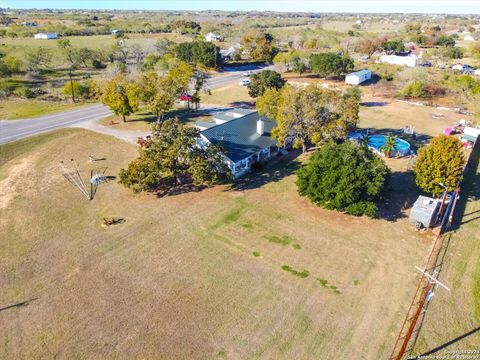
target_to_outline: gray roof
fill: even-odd
[[[225,121],[229,121],[234,119],[237,118],[233,116],[222,112],[223,113],[218,113],[211,116],[215,119],[217,119]]]
[[[246,158],[270,146],[274,146],[276,143],[271,137],[271,131],[275,126],[275,122],[270,120],[265,120],[265,132],[262,136],[256,132],[257,126],[257,121],[259,118],[258,112],[254,112],[250,114],[209,128],[202,131],[201,134],[207,138],[213,144],[220,145],[223,149],[227,157],[233,162],[237,162]]]
[[[204,128],[209,128],[217,125],[213,122],[201,121],[197,121],[196,123],[195,121],[195,126],[196,126]]]
[[[367,74],[371,73],[371,71],[367,69],[364,69],[354,72],[351,73],[346,76],[356,76],[360,77]]]

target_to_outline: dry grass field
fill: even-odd
[[[449,351],[462,350],[478,350],[480,342],[480,264],[479,260],[480,256],[480,167],[473,168],[466,178],[466,185],[462,188],[460,205],[458,211],[457,225],[461,226],[452,233],[445,236],[445,241],[448,245],[439,279],[452,289],[450,293],[439,288],[431,303],[416,348],[417,354],[435,351],[432,355],[447,355]]]
[[[403,199],[401,191],[391,192],[381,215],[395,215],[391,220],[356,218],[318,208],[298,196],[294,187],[296,161],[284,162],[245,179],[233,188],[217,187],[165,197],[148,194],[135,195],[114,181],[101,185],[94,200],[90,202],[61,177],[57,161],[74,156],[85,173],[92,164],[87,162],[88,153],[107,158],[93,165],[107,167],[107,175],[116,175],[136,154],[135,147],[112,138],[82,130],[64,130],[0,146],[0,328],[0,358],[69,358],[260,359],[382,359],[389,352],[412,293],[416,265],[424,263],[432,235],[416,233],[399,205]],[[126,222],[107,229],[101,227],[102,217],[121,216]],[[395,177],[391,188],[401,190],[411,185],[409,178]]]

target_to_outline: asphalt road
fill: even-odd
[[[88,124],[99,120],[111,114],[111,112],[106,106],[99,104],[95,104],[76,109],[30,119],[18,120],[0,120],[0,145],[37,134],[75,125],[83,123]],[[255,66],[244,66],[225,70],[223,74],[207,79],[206,84],[208,89],[212,90],[238,83],[241,79],[245,77],[244,72],[249,71],[254,73],[268,68]]]
[[[30,119],[20,120],[0,120],[0,144],[4,144],[13,141],[40,133],[46,132],[61,128],[67,127],[77,123],[92,120],[99,120],[104,117],[110,115],[111,111],[106,106],[99,104],[95,104],[75,109],[53,114]]]

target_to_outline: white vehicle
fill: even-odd
[[[248,77],[254,73],[251,71],[246,71],[248,72],[244,72],[243,75],[247,77]]]
[[[247,79],[243,79],[240,81],[240,85],[243,86],[247,86],[251,83],[250,79],[246,78]]]

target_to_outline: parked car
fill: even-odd
[[[247,86],[251,83],[250,79],[246,78],[247,79],[243,79],[240,81],[240,85],[243,86]]]
[[[243,73],[243,77],[244,76],[248,77],[253,74],[253,72],[251,71],[247,71]]]

